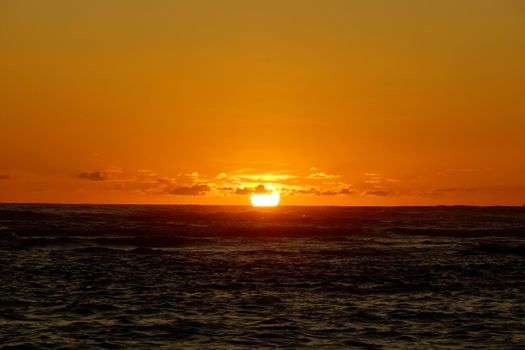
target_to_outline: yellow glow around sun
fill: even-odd
[[[265,186],[261,185],[257,187],[255,192],[251,194],[251,198],[252,206],[257,207],[274,207],[278,205],[280,200],[280,195],[278,191],[274,187],[270,185]]]

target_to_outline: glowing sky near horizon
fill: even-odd
[[[440,1],[256,0],[119,1],[115,0],[65,1],[5,0],[0,5],[0,202],[162,203],[249,204],[250,193],[260,184],[273,186],[281,193],[281,204],[320,205],[521,204],[525,199],[525,3],[515,0]]]

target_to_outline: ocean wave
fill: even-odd
[[[508,243],[502,242],[481,242],[474,245],[470,250],[473,253],[493,254],[510,255],[525,256],[525,243],[519,242]]]
[[[41,348],[189,348],[316,348],[343,349],[438,348],[442,347],[512,349],[522,347],[525,291],[525,238],[522,234],[525,216],[519,208],[308,208],[294,207],[263,211],[242,207],[194,207],[1,205],[0,218],[0,347],[20,349]]]

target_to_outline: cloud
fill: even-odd
[[[252,193],[254,191],[246,187],[243,188],[236,188],[234,192],[234,194],[239,195],[247,195]]]
[[[340,190],[339,193],[339,194],[343,194],[350,195],[354,193],[354,192],[347,188],[344,188]]]
[[[290,191],[292,194],[309,195],[313,195],[311,194],[318,195],[320,194],[320,190],[314,187],[309,187],[311,188],[303,189],[301,188],[297,189],[293,189]]]
[[[348,188],[323,189],[325,190],[315,187],[311,187],[309,188],[300,188],[288,189],[287,192],[293,195],[295,194],[302,195],[312,195],[329,196],[346,195],[350,195],[356,193]]]
[[[220,196],[224,197],[237,196],[246,196],[253,193],[266,194],[271,193],[270,186],[277,188],[283,195],[320,196],[347,196],[359,194],[363,194],[366,188],[357,188],[350,184],[339,180],[339,175],[330,174],[318,169],[312,170],[300,176],[288,171],[264,172],[257,172],[252,169],[247,169],[218,171],[210,176],[196,171],[183,172],[169,176],[164,176],[151,169],[138,169],[133,173],[125,173],[119,168],[108,168],[108,169],[80,173],[76,177],[83,180],[99,182],[107,181],[114,189],[152,195],[201,196]],[[368,188],[372,190],[381,188]]]
[[[445,169],[445,172],[462,173],[467,173],[478,172],[483,171],[479,169],[467,168],[454,168],[452,169]]]
[[[368,178],[365,181],[365,183],[370,184],[377,184],[381,183],[381,174],[377,173],[365,173],[364,176]]]
[[[0,175],[0,180],[10,180],[12,179],[10,175],[6,174],[2,174],[4,175]]]
[[[339,177],[339,175],[328,174],[324,172],[317,172],[315,173],[309,174],[308,177],[310,179],[331,179]]]
[[[197,196],[204,195],[212,190],[211,189],[208,185],[194,185],[192,186],[183,186],[172,188],[166,190],[165,193],[175,195],[182,195]]]
[[[317,194],[319,194],[325,196],[345,195],[350,195],[354,193],[354,192],[347,188],[342,188],[344,189],[335,190],[331,190],[323,191]]]
[[[319,193],[319,195],[326,196],[333,196],[338,194],[338,192],[330,190],[325,190],[327,191],[323,191]]]
[[[260,174],[241,174],[236,176],[236,178],[246,181],[259,182],[280,182],[292,179],[298,178],[298,176],[290,174],[266,173]]]
[[[77,178],[85,180],[96,181],[103,181],[108,180],[108,178],[103,172],[97,171],[93,171],[95,172],[84,172],[77,175]]]
[[[366,195],[377,196],[388,196],[389,194],[389,192],[381,190],[371,190],[373,191],[369,191],[365,192]]]
[[[155,172],[149,169],[138,169],[137,172],[139,174],[142,176],[149,177],[155,177],[159,175]]]
[[[119,180],[124,180],[123,176],[123,172],[121,168],[116,167],[112,167],[107,169],[103,171],[83,172],[75,176],[80,179],[92,181],[96,181]]]
[[[257,186],[253,192],[256,194],[270,194],[272,191],[266,188],[264,185],[261,184]]]
[[[116,167],[103,170],[88,172],[82,172],[75,177],[83,180],[101,182],[108,182],[112,184],[112,189],[130,191],[146,194],[165,194],[187,196],[198,196],[211,194],[218,186],[204,178],[200,178],[200,174],[196,172],[182,174],[178,174],[174,177],[159,176],[155,171],[148,169],[138,169],[135,174],[126,174],[119,168]],[[222,185],[223,188],[227,186]]]
[[[473,192],[477,191],[477,188],[443,188],[439,189],[436,189],[432,191],[433,193],[438,194],[450,193],[457,192]]]

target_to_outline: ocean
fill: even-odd
[[[525,349],[525,207],[283,207],[260,209],[248,207],[198,206],[72,205],[0,204],[0,348],[5,349],[256,349],[279,348],[374,349]]]

